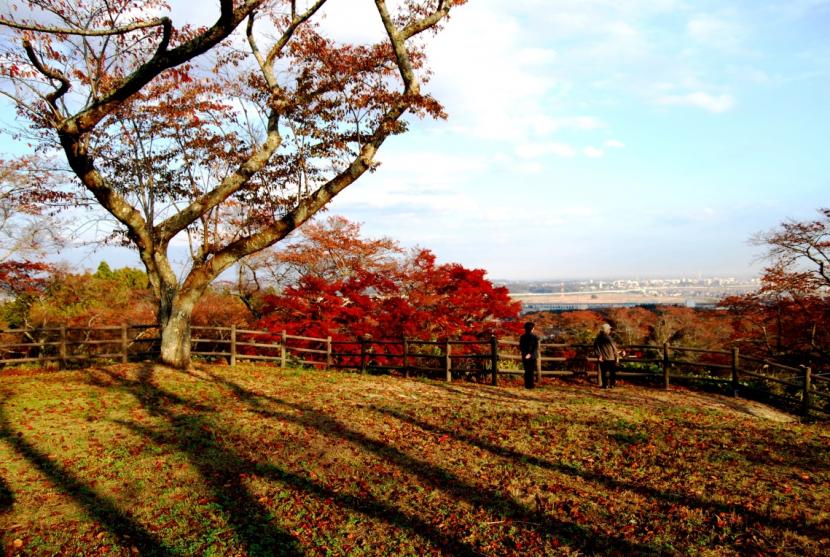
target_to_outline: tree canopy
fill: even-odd
[[[87,1],[39,0],[0,19],[7,47],[0,58],[2,93],[13,100],[22,119],[31,124],[25,133],[44,153],[56,148],[64,155],[75,184],[117,222],[114,234],[137,249],[158,304],[158,318],[162,333],[162,362],[181,367],[189,364],[189,324],[194,304],[218,275],[242,259],[280,241],[360,177],[377,167],[376,153],[389,137],[407,130],[405,115],[443,117],[443,107],[420,88],[428,74],[423,46],[453,8],[465,0],[410,0],[392,14],[385,0],[373,2],[387,37],[377,44],[340,44],[314,24],[327,0],[221,0],[219,15],[210,27],[175,26],[163,0],[93,0]],[[190,247],[191,264],[181,281],[170,261],[169,247],[184,238]]]

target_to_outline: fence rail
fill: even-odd
[[[227,360],[231,366],[242,360],[273,362],[282,367],[301,365],[327,369],[356,369],[362,372],[396,372],[408,376],[416,372],[441,377],[448,381],[460,378],[472,378],[497,384],[499,376],[522,374],[517,340],[513,339],[452,340],[390,339],[357,338],[353,340],[338,340],[232,327],[207,327],[193,326],[191,347],[193,356]],[[813,411],[830,415],[830,373],[814,374],[810,367],[796,368],[765,359],[742,355],[736,347],[731,350],[713,350],[664,344],[625,346],[627,354],[620,362],[619,377],[652,378],[667,388],[674,382],[704,381],[725,386],[731,394],[757,392],[783,401],[806,415]],[[86,364],[93,360],[129,362],[159,355],[160,336],[156,326],[125,324],[119,327],[86,328],[63,327],[0,330],[0,367],[34,364],[45,367],[56,365],[60,370],[77,363]],[[542,341],[536,371],[537,378],[581,375],[600,379],[592,345],[550,343]]]

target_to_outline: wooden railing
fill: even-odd
[[[499,376],[522,374],[517,341],[512,339],[453,340],[381,339],[362,337],[347,341],[301,336],[231,327],[205,327],[193,326],[191,352],[194,357],[225,360],[232,366],[241,360],[274,362],[281,367],[300,366],[380,372],[437,376],[448,381],[460,378],[472,378],[497,384]],[[809,367],[796,368],[740,354],[739,349],[713,350],[663,344],[625,346],[626,356],[621,359],[619,377],[646,378],[668,388],[672,383],[705,382],[717,385],[731,394],[754,392],[782,402],[806,415],[815,410],[830,415],[830,376],[826,373],[814,374]],[[155,325],[124,325],[117,327],[78,328],[64,327],[0,331],[0,367],[32,365],[61,369],[95,360],[126,362],[156,357],[159,352],[159,334]],[[592,345],[541,342],[536,372],[538,377],[581,375],[599,380]]]

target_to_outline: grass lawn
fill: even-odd
[[[516,384],[500,387],[318,371],[286,371],[248,364],[235,367],[199,365],[187,374],[144,363],[28,376],[0,375],[0,555],[581,555],[827,555],[830,550],[830,428],[825,424],[801,424],[749,402],[682,390],[667,391],[627,385],[609,392],[581,383],[549,382],[531,392]]]

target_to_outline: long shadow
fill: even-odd
[[[4,478],[0,475],[0,516],[7,512],[9,512],[14,504],[14,495]],[[2,538],[0,538],[0,555],[5,555],[5,549]]]
[[[165,437],[126,421],[113,421],[159,441],[164,438],[166,444],[174,446],[186,455],[193,466],[197,468],[203,480],[211,491],[225,518],[244,546],[248,555],[299,557],[304,554],[297,540],[289,533],[271,523],[268,517],[269,511],[250,492],[240,477],[240,468],[250,468],[249,464],[229,447],[213,438],[212,424],[203,416],[212,408],[192,403],[157,386],[153,379],[153,364],[140,367],[138,380],[131,380],[102,369],[120,388],[131,394],[153,415],[164,418],[170,425],[170,435]],[[182,411],[177,411],[167,405],[174,405]]]
[[[556,538],[560,542],[589,553],[596,552],[603,554],[614,552],[626,555],[658,555],[662,553],[661,549],[649,545],[633,543],[621,537],[604,535],[581,525],[565,522],[533,511],[511,499],[503,497],[497,493],[462,480],[440,467],[409,455],[392,446],[371,438],[332,417],[319,413],[316,409],[270,396],[253,393],[233,382],[212,374],[208,374],[217,382],[226,386],[253,407],[255,412],[267,417],[295,423],[337,436],[392,462],[409,473],[419,476],[424,483],[447,494],[472,505],[486,508],[495,513],[536,531],[542,539]],[[298,417],[295,413],[279,412],[263,408],[262,399],[302,412]]]
[[[325,499],[329,499],[349,509],[413,532],[449,554],[461,557],[472,557],[481,555],[468,544],[444,533],[420,518],[402,512],[370,495],[356,496],[340,493],[308,479],[272,465],[259,463],[240,456],[209,434],[210,424],[201,416],[190,414],[176,415],[166,407],[166,403],[187,406],[187,401],[158,387],[152,380],[152,365],[140,370],[138,381],[134,382],[110,373],[111,380],[120,383],[117,387],[131,393],[146,405],[149,412],[167,419],[172,424],[172,431],[166,435],[126,421],[114,421],[158,443],[171,446],[188,454],[190,460],[210,487],[236,532],[242,537],[250,533],[246,544],[250,555],[302,555],[301,551],[293,538],[289,540],[284,536],[262,537],[262,531],[274,528],[270,524],[248,517],[253,511],[257,517],[268,513],[250,494],[240,480],[240,474],[253,474],[275,480]],[[239,388],[235,393],[250,400],[256,395]]]
[[[165,416],[176,422],[176,433],[167,436],[129,422],[116,422],[152,439],[157,443],[169,445],[187,452],[217,496],[222,491],[238,492],[246,490],[239,482],[240,473],[254,474],[275,480],[315,495],[324,500],[328,499],[352,510],[385,522],[418,535],[449,554],[461,557],[472,557],[481,555],[468,544],[459,539],[443,533],[432,525],[416,516],[405,513],[369,495],[358,497],[329,489],[319,483],[272,465],[259,463],[239,456],[215,439],[205,434],[206,421],[190,416],[185,420]],[[149,401],[181,400],[152,384],[151,376],[141,373],[141,388],[148,389],[153,393],[143,393],[142,398]],[[256,395],[212,374],[207,374],[216,382],[220,382],[249,403],[256,402]],[[250,508],[259,506],[259,502],[247,502],[243,505],[234,505],[233,512],[243,515],[250,512]],[[162,405],[154,405],[151,410],[159,415],[168,414]],[[217,463],[227,462],[231,456],[233,465],[216,468]],[[285,418],[280,414],[272,417]]]
[[[4,441],[35,468],[49,478],[56,486],[82,506],[88,514],[96,519],[126,547],[135,546],[144,555],[168,556],[173,554],[167,545],[121,510],[113,499],[98,494],[69,471],[59,466],[46,455],[15,432],[4,410],[0,404],[0,440]]]
[[[500,387],[495,387],[488,385],[449,384],[438,382],[434,382],[431,386],[447,391],[454,394],[462,394],[465,396],[498,402],[503,402],[507,403],[516,402],[535,402],[550,403],[548,399],[541,398],[531,395],[535,391],[527,389],[520,391],[522,394],[512,392]]]
[[[587,472],[566,464],[554,463],[544,459],[485,441],[474,436],[461,433],[425,422],[403,413],[387,408],[372,406],[375,411],[388,415],[414,426],[438,435],[447,435],[455,439],[508,459],[512,459],[553,471],[581,478],[587,481],[599,483],[608,488],[635,492],[643,496],[658,499],[669,505],[679,504],[692,508],[697,508],[719,513],[730,512],[737,512],[757,523],[789,529],[809,537],[818,539],[830,531],[830,527],[824,528],[806,528],[802,522],[789,519],[773,519],[756,511],[748,509],[745,506],[703,501],[685,494],[663,492],[650,487],[624,482],[599,473]]]
[[[14,495],[4,478],[0,475],[0,514],[7,512],[11,509],[14,503]]]
[[[437,547],[454,556],[475,557],[481,555],[468,544],[441,532],[432,525],[415,516],[410,515],[388,505],[370,494],[362,494],[358,496],[343,493],[326,487],[320,483],[296,474],[272,464],[256,462],[248,459],[240,459],[233,470],[237,474],[255,474],[259,477],[270,479],[304,491],[323,500],[329,500],[334,504],[409,531],[428,540]],[[161,445],[165,444],[178,447],[180,441],[174,436],[165,436],[142,426],[126,422],[115,422],[123,425]]]

